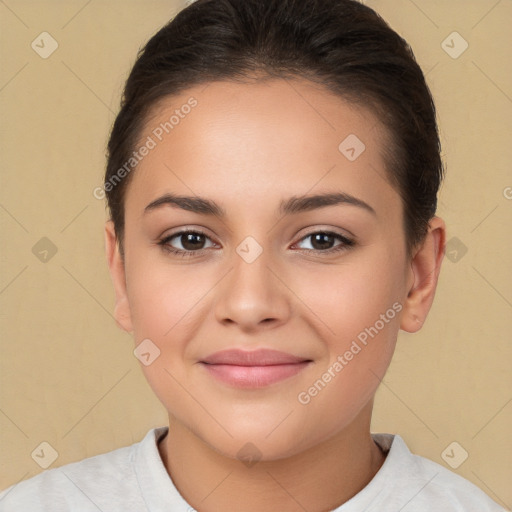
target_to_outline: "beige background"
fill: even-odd
[[[113,294],[105,260],[103,240],[104,204],[91,193],[103,181],[105,140],[118,107],[120,91],[139,47],[184,4],[170,0],[49,1],[0,0],[2,69],[0,78],[1,162],[0,222],[3,239],[0,284],[1,317],[0,438],[1,457],[0,489],[43,471],[30,454],[45,440],[59,453],[51,468],[136,442],[152,427],[166,424],[167,416],[142,376],[130,336],[118,330],[112,317]],[[512,291],[511,256],[512,181],[511,164],[512,75],[510,65],[512,3],[508,0],[369,0],[365,3],[376,9],[412,45],[436,98],[448,175],[441,192],[439,215],[447,220],[450,259],[445,258],[436,300],[427,323],[417,335],[401,333],[395,358],[377,394],[372,431],[399,432],[412,450],[448,467],[441,454],[454,440],[470,454],[455,471],[472,481],[505,507],[512,507],[510,441],[512,387],[511,374]],[[60,46],[48,59],[42,59],[30,46],[42,31],[48,31]],[[467,50],[455,60],[440,45],[455,30],[470,44]],[[31,250],[45,236],[58,248],[56,254],[43,263]],[[461,458],[461,448],[455,447],[451,460]]]

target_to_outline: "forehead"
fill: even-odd
[[[261,205],[261,201],[276,202],[287,196],[335,189],[381,203],[396,201],[397,196],[386,178],[383,153],[388,144],[388,133],[372,112],[349,102],[319,86],[305,80],[275,79],[251,83],[215,82],[190,88],[179,95],[165,98],[152,109],[139,139],[138,147],[145,145],[151,148],[138,164],[126,195],[126,202],[138,207],[151,201],[159,194],[171,192],[214,197],[221,203],[227,200]]]

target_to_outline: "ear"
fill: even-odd
[[[446,230],[444,221],[438,217],[433,217],[430,222],[428,232],[421,246],[416,249],[411,261],[411,268],[409,275],[410,284],[408,295],[405,300],[400,329],[412,333],[417,332],[422,326],[432,305],[437,285],[438,279],[445,250]]]
[[[128,332],[132,332],[133,328],[131,318],[130,308],[127,296],[125,270],[124,262],[119,251],[119,246],[115,230],[113,220],[108,220],[105,225],[105,244],[107,261],[115,292],[116,300],[115,305],[114,316],[119,327]]]

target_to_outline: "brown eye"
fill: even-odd
[[[204,248],[205,241],[205,237],[203,234],[192,232],[188,232],[173,236],[172,238],[177,238],[180,242],[184,250],[199,250]]]
[[[308,239],[312,240],[310,241],[311,248],[306,248],[306,250],[311,251],[325,252],[326,253],[344,249],[354,245],[353,241],[337,233],[324,231],[319,231],[305,236],[300,240],[303,241]],[[341,243],[334,245],[337,239]]]
[[[205,243],[210,240],[208,236],[200,231],[192,230],[178,232],[164,238],[158,243],[166,250],[172,253],[182,256],[191,256],[202,251],[203,250],[214,245],[213,243],[209,246],[205,247]]]

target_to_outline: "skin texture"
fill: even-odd
[[[125,201],[125,260],[121,258],[112,221],[105,226],[107,257],[116,295],[115,316],[120,327],[134,335],[136,345],[148,338],[160,349],[160,356],[147,366],[141,365],[147,380],[169,413],[170,434],[158,446],[167,470],[183,497],[198,511],[328,511],[347,501],[369,482],[384,462],[384,456],[369,435],[374,394],[391,361],[399,328],[412,333],[422,327],[433,300],[445,244],[444,221],[434,216],[424,242],[407,258],[401,198],[387,180],[382,155],[389,136],[373,114],[303,80],[276,80],[246,84],[217,82],[189,90],[160,104],[146,124],[141,142],[193,95],[198,104],[139,164],[131,178]],[[214,379],[199,362],[210,354],[230,347],[246,350],[272,348],[313,361],[295,376],[259,389],[240,389]],[[308,390],[349,348],[355,339],[398,302],[402,309],[306,404],[298,402],[298,394]],[[344,203],[282,217],[277,210],[283,198],[339,191],[367,202],[376,212]],[[166,193],[204,197],[217,202],[226,212],[225,218],[191,212],[166,205],[144,214],[145,206]],[[157,242],[188,227],[207,234],[192,257],[180,257],[165,251]],[[337,148],[349,134],[355,134],[367,147],[355,161],[349,161]],[[326,246],[314,245],[314,233],[331,231],[356,242],[330,255],[325,250],[343,243],[332,237]],[[236,248],[250,235],[263,251],[251,264],[241,257]],[[249,442],[256,464],[248,466],[236,454]],[[177,249],[190,248],[181,236],[167,243]]]

